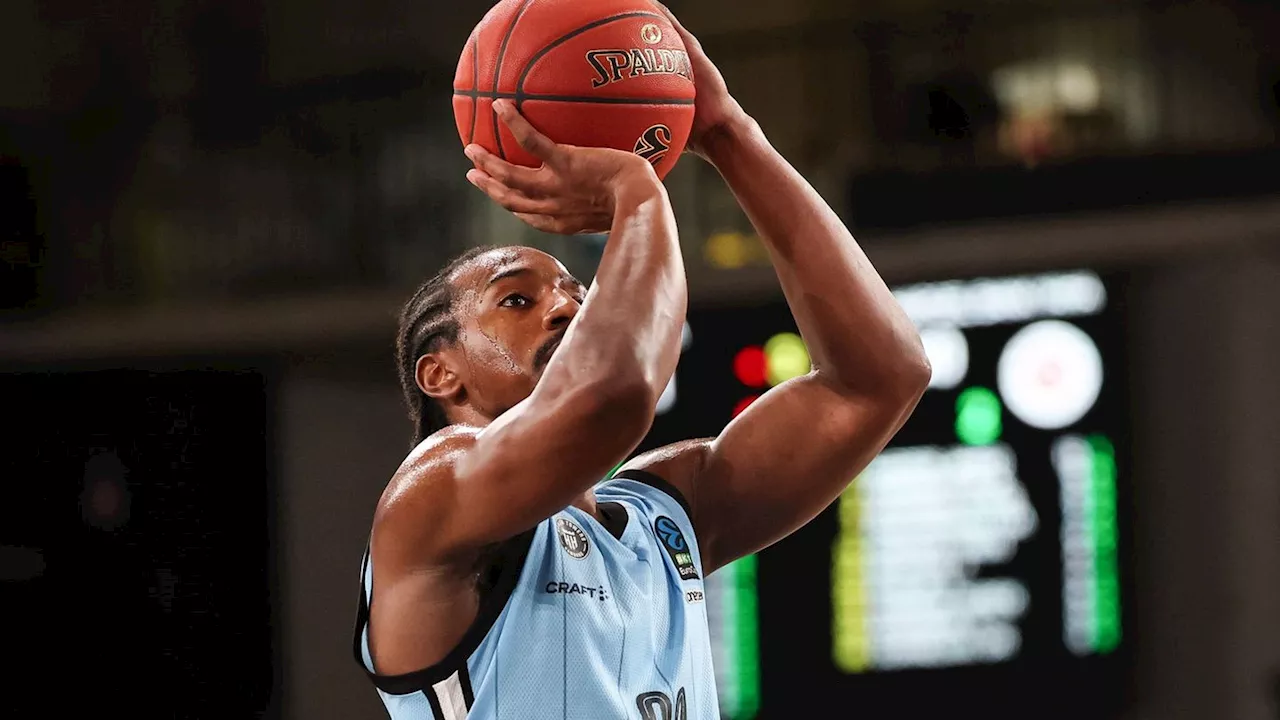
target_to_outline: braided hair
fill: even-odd
[[[426,394],[417,386],[416,371],[419,358],[457,340],[461,326],[453,312],[455,289],[450,278],[456,271],[477,257],[495,248],[479,247],[469,250],[451,261],[437,274],[419,286],[401,311],[396,346],[397,366],[402,392],[415,428],[413,445],[415,446],[434,433],[451,424],[442,405]]]

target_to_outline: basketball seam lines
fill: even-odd
[[[455,89],[454,95],[475,98],[502,99],[518,99],[518,102],[529,101],[537,101],[572,102],[592,104],[656,105],[693,105],[696,101],[692,99],[613,97],[583,96],[540,94],[524,94],[509,92],[492,92],[459,90]]]
[[[524,0],[515,15],[503,38],[495,66],[493,89],[496,93],[498,88],[502,66],[509,41],[513,34],[517,24],[527,7],[531,4],[532,0]],[[499,119],[496,113],[491,109],[495,142],[501,159],[506,160],[505,153],[500,134]],[[480,90],[477,85],[476,90]]]
[[[553,49],[573,38],[588,31],[604,25],[629,18],[647,16],[662,19],[660,14],[643,11],[632,12],[620,14],[598,20],[578,28],[557,39],[543,48],[528,61],[518,80],[514,98],[516,102],[517,110],[519,110],[524,100],[533,98],[526,98],[523,92],[523,85],[528,75],[539,60]],[[495,80],[494,91],[499,87]]]
[[[472,40],[473,60],[473,88],[478,91],[479,58],[478,49],[478,39],[479,33],[476,33]],[[472,103],[472,117],[470,131],[468,139],[468,145],[474,142],[475,133],[478,116],[479,101],[478,96],[471,97]]]

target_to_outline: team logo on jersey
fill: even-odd
[[[659,540],[670,556],[682,580],[700,579],[694,564],[691,549],[677,524],[667,516],[660,516],[655,520],[654,527],[655,533]]]
[[[561,545],[570,556],[576,559],[582,559],[588,554],[590,547],[587,536],[583,530],[576,525],[573,521],[566,518],[557,518],[556,523],[557,534]]]

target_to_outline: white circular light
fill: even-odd
[[[662,415],[669,411],[675,406],[677,398],[677,390],[676,377],[673,375],[661,394],[656,405],[655,414]]]
[[[1050,320],[1033,323],[1019,330],[1007,343],[998,362],[997,385],[1006,406],[1012,414],[1026,424],[1039,429],[1060,429],[1077,422],[1094,406],[1100,393],[1103,380],[1102,358],[1095,344],[1087,334],[1074,325],[1062,321]]]
[[[920,335],[927,357],[932,367],[932,374],[928,388],[946,390],[955,388],[966,376],[969,365],[969,354],[967,341],[962,331],[953,327],[922,328]]]
[[[1097,76],[1089,67],[1077,65],[1060,68],[1056,79],[1057,91],[1060,102],[1069,110],[1077,112],[1089,112],[1095,110],[1100,103],[1101,89]]]

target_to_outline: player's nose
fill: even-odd
[[[560,289],[553,290],[552,301],[544,317],[543,324],[545,329],[552,330],[568,324],[575,317],[580,305],[570,294]]]

